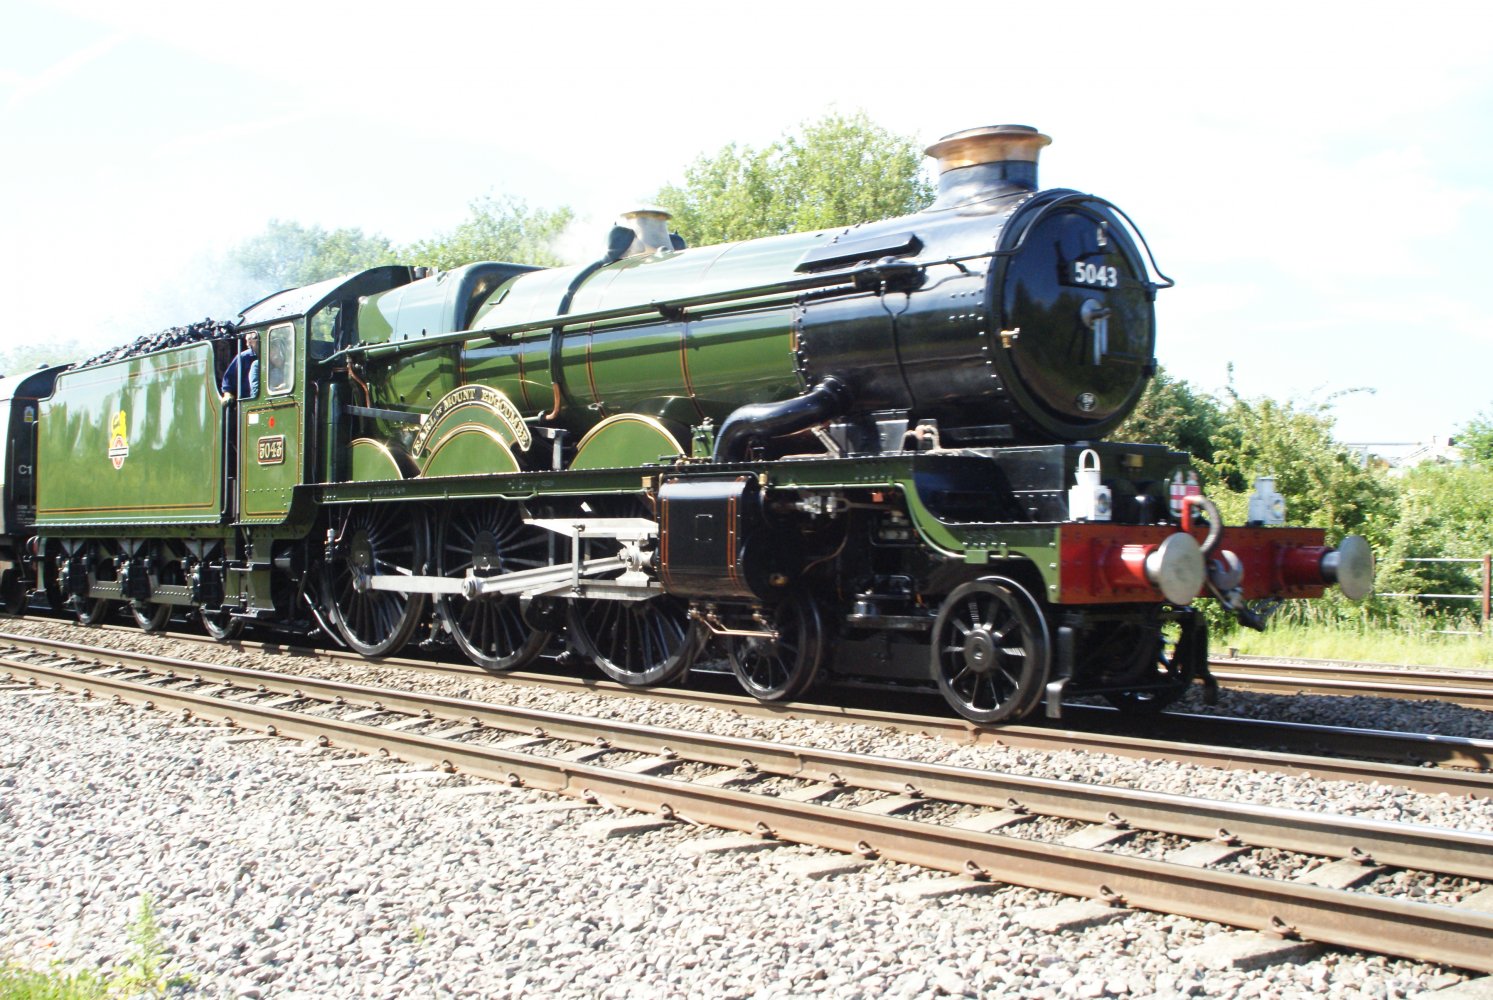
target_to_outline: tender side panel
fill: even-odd
[[[40,401],[37,522],[39,528],[110,525],[217,524],[223,513],[223,408],[218,399],[212,346],[205,343],[62,374],[51,398]]]

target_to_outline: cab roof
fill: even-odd
[[[277,292],[245,308],[239,315],[239,328],[255,327],[278,321],[308,315],[330,301],[353,299],[399,287],[413,280],[412,268],[400,265],[378,267],[305,286]]]

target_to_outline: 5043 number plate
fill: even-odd
[[[1067,277],[1070,284],[1086,287],[1115,288],[1119,283],[1119,275],[1116,267],[1078,261],[1074,261]]]
[[[285,437],[281,435],[258,438],[257,449],[257,459],[259,464],[264,465],[282,464],[285,460]]]

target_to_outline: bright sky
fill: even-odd
[[[100,348],[209,314],[227,319],[249,302],[214,266],[226,250],[276,219],[385,233],[397,243],[453,227],[475,196],[514,194],[537,206],[568,204],[595,220],[597,249],[614,213],[676,179],[695,156],[734,141],[759,146],[830,110],[865,110],[878,124],[928,143],[956,129],[1008,121],[1035,125],[1054,138],[1041,166],[1042,185],[1086,189],[1116,202],[1136,220],[1177,287],[1160,295],[1158,357],[1175,375],[1217,391],[1231,362],[1244,394],[1320,400],[1345,389],[1372,387],[1335,404],[1344,441],[1425,441],[1493,408],[1493,323],[1488,317],[1493,225],[1493,15],[1484,4],[1276,3],[825,3],[466,3],[205,3],[200,0],[0,0],[0,345],[69,337]]]

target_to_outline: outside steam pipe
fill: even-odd
[[[715,442],[713,461],[720,463],[741,460],[753,439],[779,437],[798,432],[839,415],[848,409],[850,394],[843,384],[831,376],[825,378],[809,392],[785,401],[744,405],[732,412],[722,425]]]

